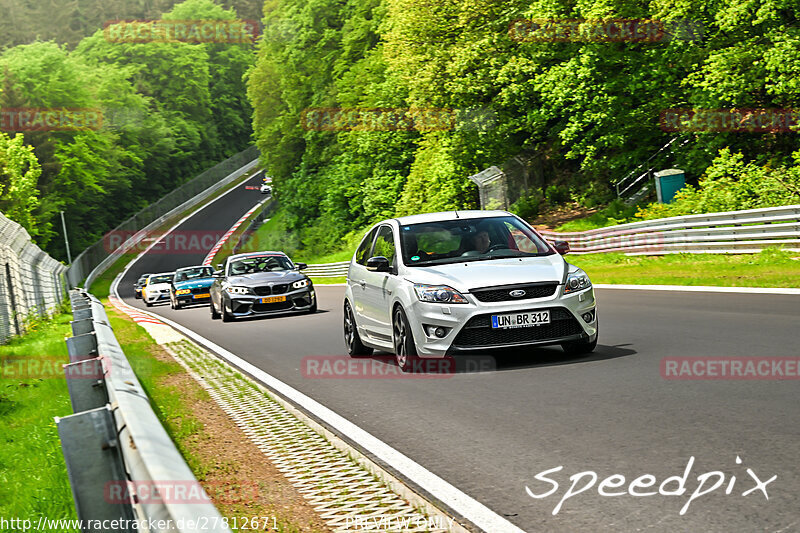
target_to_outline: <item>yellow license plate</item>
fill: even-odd
[[[206,298],[210,297],[210,294],[206,293],[200,293],[202,294],[197,294],[193,295],[193,298],[196,299],[202,298]]]
[[[271,297],[264,297],[260,299],[260,303],[264,304],[265,303],[274,303],[283,302],[286,300],[286,296],[275,296]]]

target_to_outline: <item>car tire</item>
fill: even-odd
[[[344,338],[348,353],[351,357],[368,356],[373,353],[373,349],[363,345],[359,336],[354,315],[350,306],[349,302],[346,301],[344,305],[344,320],[343,324],[344,332]]]
[[[212,298],[210,298],[210,300],[209,304],[210,308],[211,318],[215,320],[220,318],[220,314],[217,310]]]
[[[599,335],[596,335],[594,341],[578,341],[561,344],[562,348],[567,355],[574,356],[586,355],[594,351],[597,345]]]
[[[404,372],[409,372],[413,369],[418,358],[418,356],[411,329],[408,322],[406,315],[402,308],[398,306],[394,309],[392,323],[393,339],[393,343],[395,350],[395,357],[398,367]]]
[[[223,299],[222,301],[221,299],[221,309],[222,321],[225,322],[231,322],[235,319],[234,318],[232,314],[228,313]]]
[[[147,307],[152,307],[153,304],[148,300],[144,300]]]
[[[309,314],[313,314],[317,312],[318,308],[316,298],[311,306],[308,311]]]

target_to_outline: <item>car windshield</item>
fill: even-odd
[[[170,283],[172,280],[174,274],[162,274],[164,275],[151,276],[148,283],[149,285],[160,283]]]
[[[550,247],[531,229],[513,216],[486,218],[462,219],[406,225],[401,225],[401,245],[404,264],[408,266],[418,266],[497,259],[515,257],[525,257],[547,255],[554,253]]]
[[[265,255],[263,256],[254,256],[237,259],[232,261],[229,268],[229,275],[238,275],[262,272],[285,271],[294,269],[293,265],[287,256],[279,255]]]
[[[201,266],[176,272],[174,282],[179,282],[202,278],[208,278],[212,276],[213,272],[212,267],[205,266]]]

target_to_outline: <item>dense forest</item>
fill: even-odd
[[[247,86],[254,109],[254,132],[266,166],[274,178],[288,229],[296,230],[304,245],[321,251],[343,234],[377,218],[421,211],[476,206],[477,193],[467,177],[493,165],[528,176],[532,189],[514,207],[536,206],[543,194],[553,203],[574,200],[590,206],[613,199],[611,184],[636,168],[676,135],[675,153],[662,164],[685,169],[689,183],[702,185],[719,178],[722,195],[741,176],[755,174],[759,177],[742,185],[741,195],[728,202],[705,199],[700,191],[691,198],[692,205],[741,208],[761,205],[760,182],[768,181],[773,203],[784,194],[798,198],[795,152],[799,148],[794,126],[779,131],[673,132],[658,121],[666,109],[791,108],[800,104],[800,29],[797,25],[800,3],[742,0],[631,1],[515,0],[268,0],[265,5],[264,36]],[[653,19],[665,32],[657,39],[618,41],[592,38],[529,39],[518,20],[586,20]],[[454,110],[449,127],[388,122],[389,126],[373,126],[375,109]],[[331,109],[363,110],[355,119]]]
[[[66,259],[58,212],[64,210],[73,252],[79,252],[121,221],[199,173],[251,145],[251,111],[243,77],[254,61],[254,43],[158,41],[142,42],[109,39],[95,13],[90,13],[97,24],[92,32],[73,47],[54,41],[37,41],[5,48],[0,55],[0,104],[5,132],[0,131],[0,210],[26,227],[38,244],[56,258]],[[168,20],[235,20],[238,14],[209,0],[186,0],[159,17]],[[56,129],[32,127],[36,110],[79,110],[83,123],[73,117],[58,121]],[[63,15],[62,7],[53,10],[54,20]],[[35,21],[49,28],[45,23],[48,17],[44,14]],[[31,112],[27,120],[15,110]]]

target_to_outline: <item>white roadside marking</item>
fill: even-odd
[[[639,290],[660,291],[701,292],[733,293],[746,294],[771,294],[794,295],[800,295],[800,288],[768,288],[746,287],[728,287],[706,286],[655,285],[608,284],[593,284],[594,288],[605,289]]]

